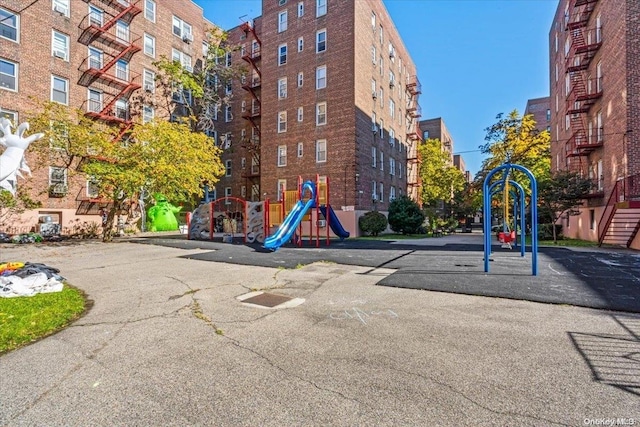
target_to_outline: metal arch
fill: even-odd
[[[502,190],[507,181],[509,173],[512,168],[524,173],[529,178],[531,191],[531,204],[532,253],[532,275],[536,276],[538,271],[537,264],[538,241],[537,206],[537,181],[531,172],[527,168],[516,164],[506,163],[495,168],[489,172],[485,178],[483,185],[483,221],[484,243],[484,271],[489,273],[489,259],[491,251],[491,199],[490,180],[499,172],[503,171],[502,180],[495,184],[502,184]],[[521,215],[521,222],[525,216]],[[521,190],[521,195],[525,192]],[[521,208],[523,210],[523,202]]]

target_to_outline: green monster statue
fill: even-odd
[[[155,205],[149,209],[147,215],[149,223],[149,231],[171,231],[178,230],[178,222],[175,214],[181,210],[181,207],[174,206],[166,200],[165,196],[157,192],[153,197],[155,200]]]

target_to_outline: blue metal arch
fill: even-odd
[[[533,174],[527,168],[516,164],[506,163],[495,168],[489,172],[485,178],[483,185],[483,221],[484,243],[484,271],[489,273],[489,259],[491,252],[491,198],[494,193],[503,190],[507,181],[512,182],[508,178],[511,168],[524,173],[528,178],[530,182],[531,194],[531,221],[532,243],[531,251],[532,253],[532,275],[537,276],[538,229],[537,220],[537,182]],[[503,172],[502,179],[490,185],[491,180],[498,172]],[[521,230],[524,231],[523,223],[524,217],[523,211],[525,203],[521,202]],[[522,200],[524,197],[524,189],[520,185],[519,187]],[[495,190],[498,184],[502,185],[499,190]],[[521,251],[524,251],[524,244],[522,244]],[[524,243],[524,236],[522,242]]]

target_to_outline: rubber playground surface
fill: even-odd
[[[640,253],[622,249],[540,247],[538,254],[538,274],[533,277],[530,247],[522,258],[519,249],[503,249],[494,238],[489,273],[484,272],[484,251],[482,234],[472,233],[414,240],[383,241],[347,239],[331,241],[328,247],[322,240],[319,247],[304,241],[302,248],[288,244],[274,252],[263,248],[258,244],[245,244],[240,240],[230,243],[186,240],[184,235],[137,237],[134,242],[188,249],[201,248],[209,251],[184,257],[191,259],[255,266],[292,268],[317,262],[323,262],[370,267],[372,271],[378,268],[396,269],[394,273],[380,280],[376,285],[521,300],[546,303],[565,304],[593,308],[640,313]]]

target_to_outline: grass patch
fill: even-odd
[[[567,238],[557,239],[557,243],[552,240],[539,240],[538,242],[539,246],[551,246],[574,247],[598,247],[598,242]],[[531,244],[531,237],[526,235],[526,244],[529,245]]]
[[[81,316],[85,309],[85,297],[81,291],[66,284],[61,292],[38,294],[31,297],[0,298],[0,354],[13,350],[56,332]]]

